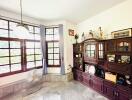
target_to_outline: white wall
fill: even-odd
[[[32,80],[33,72],[35,71],[31,70],[33,71],[30,71],[22,73],[17,74],[4,77],[0,77],[0,86],[6,84],[14,82],[20,80],[24,79],[31,80]],[[10,17],[5,19],[8,19],[10,18],[18,20],[20,19],[20,15],[10,12],[6,11],[0,9],[0,18]],[[24,15],[24,21],[37,24],[39,25],[40,23],[40,21],[29,17],[25,17]],[[42,69],[37,69],[36,72],[37,75],[40,76],[42,75]]]
[[[10,12],[2,9],[0,9],[0,18],[4,18],[9,19],[16,21],[20,21],[21,16],[20,18],[20,16],[21,15],[13,12]],[[23,16],[23,21],[28,23],[40,25],[42,21],[29,17],[25,16]]]
[[[68,30],[71,29],[73,29],[75,34],[77,33],[76,30],[76,24],[74,24],[70,22],[66,21],[65,29],[64,34],[64,55],[65,69],[66,74],[67,73],[71,71],[72,70],[69,70],[70,65],[69,67],[70,64],[73,68],[73,43],[75,43],[75,41],[74,36],[69,36]]]
[[[131,13],[132,7],[132,0],[128,0],[120,4],[105,11],[91,18],[84,21],[77,25],[77,30],[79,34],[80,32],[80,36],[81,38],[81,34],[84,32],[85,34],[89,32],[90,29],[91,31],[91,29],[95,31],[96,33],[97,31],[99,26],[100,27],[101,26],[105,34],[109,34],[113,31],[114,31],[127,28],[131,28],[132,26],[132,11]]]

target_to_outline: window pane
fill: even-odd
[[[91,54],[95,54],[95,51],[91,51]]]
[[[27,57],[27,61],[34,61],[34,55],[28,55]]]
[[[11,71],[17,71],[21,70],[21,64],[12,64],[11,67]]]
[[[48,60],[48,65],[53,65],[53,60]]]
[[[48,48],[51,47],[53,47],[53,42],[49,42],[51,43],[48,43]]]
[[[48,48],[48,53],[53,53],[53,48]]]
[[[36,61],[36,66],[42,66],[42,61]]]
[[[0,37],[8,37],[8,30],[4,30],[0,29]]]
[[[59,35],[59,28],[54,28],[54,33],[55,35]]]
[[[53,40],[53,35],[46,35],[46,40],[48,41],[49,40]]]
[[[59,60],[54,60],[54,65],[60,65],[59,62]]]
[[[9,49],[0,49],[0,54],[1,58],[3,56],[9,56]]]
[[[10,41],[10,48],[20,48],[20,42],[16,41]]]
[[[11,63],[20,63],[21,61],[21,56],[14,56],[16,57],[11,57]]]
[[[53,59],[53,54],[48,54],[48,59]]]
[[[46,29],[46,34],[53,34],[53,28],[48,28],[50,29]]]
[[[30,36],[26,37],[26,39],[30,39],[34,40],[34,34],[32,33],[30,33]]]
[[[0,66],[0,74],[1,74],[5,73],[10,72],[10,68],[9,65],[5,65],[7,66]]]
[[[35,54],[41,54],[41,49],[35,49]]]
[[[0,41],[0,48],[9,48],[9,46],[8,41]]]
[[[54,42],[54,47],[59,47],[59,42]]]
[[[42,60],[42,56],[40,55],[35,55],[35,60]]]
[[[91,50],[95,50],[95,45],[91,45]]]
[[[90,45],[87,45],[86,50],[90,50]]]
[[[9,26],[11,30],[14,30],[16,28],[17,24],[18,23],[13,22],[9,22]]]
[[[35,42],[35,48],[41,48],[41,47],[40,44],[41,46],[40,42]]]
[[[19,49],[10,49],[11,55],[12,56],[17,55],[21,55],[21,50]]]
[[[26,48],[34,48],[34,42],[26,42]]]
[[[54,40],[59,40],[59,35],[54,35]]]
[[[26,49],[26,53],[27,55],[32,54],[34,54],[34,49]]]
[[[59,53],[59,48],[54,48],[54,53]]]
[[[40,33],[40,28],[36,27],[35,28],[35,33]]]
[[[91,53],[91,57],[95,57],[95,54]]]
[[[27,62],[27,68],[31,68],[35,67],[35,62]]]
[[[39,34],[35,34],[35,40],[40,40],[40,35]]]
[[[34,26],[28,26],[29,30],[29,32],[33,33],[34,32],[33,27]]]
[[[8,21],[4,20],[0,20],[0,28],[8,29]]]
[[[18,34],[20,33],[17,33],[11,30],[10,33],[10,37],[13,38],[18,38]]]
[[[54,54],[54,59],[59,59],[59,54]]]
[[[0,65],[9,64],[9,57],[2,57],[4,58],[0,58]]]

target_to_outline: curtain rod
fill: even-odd
[[[15,21],[20,22],[21,20],[13,18],[11,18],[6,16],[0,15],[0,18],[7,20]],[[32,22],[23,21],[24,23],[33,25],[38,26],[41,24],[30,23]]]
[[[50,26],[46,26],[46,28],[55,27],[59,27],[59,25],[48,25]]]

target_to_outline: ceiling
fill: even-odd
[[[111,7],[116,5],[126,0],[23,0],[23,15],[31,17],[42,20],[46,21],[59,20],[66,20],[71,21],[75,23],[78,23],[99,13],[100,13],[105,10],[111,8]],[[18,13],[20,13],[19,0],[0,0],[0,8],[3,9],[13,12]]]

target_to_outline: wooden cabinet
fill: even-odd
[[[84,70],[83,65],[83,61],[84,63],[83,58],[83,45],[84,47],[83,43],[76,43],[78,44],[73,44],[73,61],[74,67],[76,67],[78,69],[83,71]]]
[[[132,64],[124,64],[114,63],[110,63],[109,61],[108,66],[108,70],[109,70],[116,73],[120,73],[126,75],[131,75],[132,73]]]
[[[116,45],[117,43],[117,52],[131,52],[131,42],[132,42],[131,38],[127,38],[125,39],[118,39]]]
[[[106,48],[106,52],[115,52],[116,50],[116,40],[107,40],[105,43]]]
[[[122,38],[106,40],[90,39],[88,39],[82,42],[83,43],[74,44],[73,47],[73,52],[74,68],[73,73],[75,81],[76,80],[82,83],[98,92],[102,94],[111,100],[132,100],[132,56],[132,37],[125,37],[127,38]],[[109,72],[115,74],[116,74],[117,78],[115,83],[113,83],[107,80],[105,80],[105,72]],[[95,67],[96,72],[95,75],[91,75],[90,73],[86,73],[84,72],[89,72],[89,66],[86,65],[94,65]],[[99,70],[100,68],[101,70],[101,71]],[[129,78],[129,79],[126,78],[130,77]]]
[[[92,84],[92,88],[101,93],[103,93],[103,80],[100,80],[102,79],[95,76],[92,76],[91,78]]]
[[[97,51],[97,40],[95,39],[88,39],[84,41],[84,61],[88,63],[98,64],[97,63],[98,54]]]
[[[107,60],[107,64],[108,62],[107,66],[108,70],[114,72],[126,75],[132,75],[132,48],[131,50],[132,44],[132,38],[128,37],[129,38],[124,38],[116,39],[106,40],[105,45],[106,54]]]
[[[115,91],[114,93],[115,89],[115,84],[114,86],[111,82],[105,81],[104,82],[104,86],[103,84],[104,88],[103,86],[104,91],[105,92],[103,92],[105,96],[112,100],[115,100],[115,95],[114,97]]]
[[[119,86],[110,82],[106,81],[104,81],[104,95],[106,96],[111,100],[131,100],[131,94],[132,92],[130,91],[132,91],[129,87],[128,90],[126,88],[128,87],[121,88],[124,86]]]
[[[89,87],[93,89],[97,92],[101,93],[102,94],[111,100],[131,100],[132,98],[132,88],[126,86],[118,85],[109,81],[106,80],[93,75],[88,74],[90,73],[81,72],[81,71],[77,69],[73,69],[73,71],[74,79],[82,83],[83,84],[84,84]]]
[[[90,86],[90,75],[88,73],[84,73],[82,74],[83,78],[83,82],[82,80],[83,84],[84,84],[88,86]]]
[[[75,80],[82,82],[83,81],[82,72],[79,70],[73,69],[73,74],[74,72],[73,76]]]
[[[96,64],[100,64],[102,66],[104,65],[104,61],[103,63],[105,56],[104,52],[105,48],[104,45],[105,47],[105,43],[104,40],[93,39],[92,37],[92,39],[88,39],[84,41],[84,61],[87,63]]]

